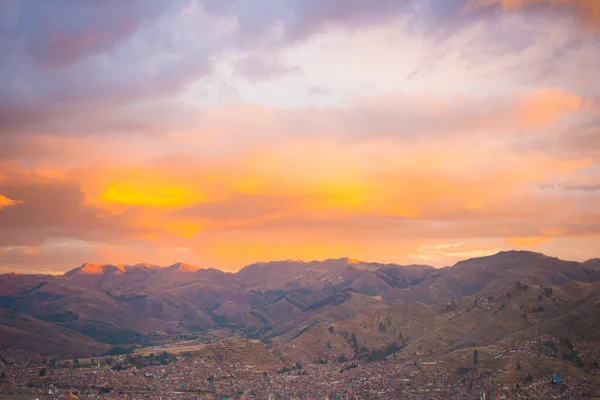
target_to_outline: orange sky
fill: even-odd
[[[279,259],[319,259],[348,256],[369,261],[430,264],[439,267],[467,258],[513,248],[534,250],[567,259],[582,260],[600,256],[600,82],[596,71],[600,57],[593,4],[585,1],[450,1],[443,3],[416,1],[403,9],[351,7],[344,13],[291,1],[286,10],[274,6],[262,15],[243,2],[229,9],[188,0],[167,6],[150,2],[126,6],[134,24],[114,33],[82,5],[66,13],[64,22],[49,20],[50,9],[28,14],[32,21],[18,18],[26,5],[4,6],[11,34],[0,40],[0,48],[12,51],[13,61],[0,68],[0,76],[9,89],[0,96],[0,206],[0,271],[61,272],[86,262],[170,264],[179,261],[232,271],[252,262]],[[107,17],[124,10],[107,8]],[[51,31],[59,43],[46,42]],[[95,40],[79,42],[84,33]],[[89,18],[84,27],[72,22]]]

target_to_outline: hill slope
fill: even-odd
[[[0,356],[5,362],[18,361],[25,355],[31,360],[39,360],[53,358],[74,358],[92,355],[101,355],[111,347],[95,341],[86,336],[28,316],[11,310],[0,309]]]
[[[485,343],[474,340],[482,335],[497,339],[521,330],[522,321],[515,322],[515,327],[497,322],[500,316],[490,319],[483,314],[480,321],[468,319],[465,315],[447,320],[450,314],[430,315],[425,310],[439,311],[450,304],[450,308],[481,294],[499,293],[518,281],[523,285],[564,285],[574,282],[600,282],[600,268],[596,259],[581,263],[561,260],[536,253],[521,251],[509,251],[490,256],[462,261],[451,267],[439,269],[423,265],[401,265],[364,262],[346,258],[307,262],[297,261],[276,261],[249,265],[235,274],[178,263],[163,268],[148,264],[124,265],[104,265],[87,263],[60,276],[0,274],[0,308],[10,309],[85,334],[94,339],[112,344],[133,343],[154,332],[176,335],[219,327],[280,343],[303,337],[300,333],[319,327],[321,335],[332,323],[344,324],[354,320],[363,325],[360,334],[366,348],[372,349],[395,340],[375,322],[389,315],[396,330],[405,333],[428,332],[437,329],[436,335],[420,335],[436,344],[434,352],[452,344],[456,348]],[[497,331],[483,334],[481,321],[488,321]],[[473,335],[452,326],[472,326]],[[569,303],[579,295],[567,291]],[[593,307],[581,315],[589,319]],[[554,312],[550,306],[545,316],[549,316]],[[421,315],[429,315],[428,320],[421,321]],[[507,316],[512,307],[502,312]],[[576,325],[576,319],[568,324]]]

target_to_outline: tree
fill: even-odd
[[[39,372],[39,376],[42,377],[46,375],[46,370],[45,368],[41,368]]]
[[[352,346],[356,349],[358,349],[357,339],[355,334],[353,333],[352,332],[351,338],[351,342]]]
[[[473,356],[474,364],[478,364],[478,350],[475,349],[473,353]]]

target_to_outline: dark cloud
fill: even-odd
[[[238,72],[255,81],[269,77],[298,71],[297,67],[282,65],[274,55],[277,50],[308,37],[324,29],[337,26],[353,29],[384,23],[404,14],[415,13],[415,2],[380,0],[365,2],[361,0],[345,1],[342,7],[338,1],[297,0],[289,1],[209,1],[197,3],[202,11],[188,20],[182,15],[190,3],[183,0],[172,2],[158,0],[106,1],[83,1],[43,2],[25,0],[2,2],[0,15],[0,53],[4,56],[0,68],[0,133],[35,130],[35,123],[50,121],[77,113],[89,112],[99,107],[119,107],[138,98],[153,96],[177,90],[185,84],[208,74],[214,56],[231,49],[258,54],[241,59],[237,66]],[[458,2],[442,2],[428,5],[439,19],[457,10]],[[237,31],[223,34],[211,29],[227,18],[237,20]]]
[[[41,2],[33,0],[23,0],[18,3],[18,24],[8,32],[24,41],[27,53],[35,62],[44,66],[63,67],[74,63],[86,56],[108,51],[133,35],[142,23],[153,23],[167,8],[170,3],[158,0],[132,0],[125,2],[116,0],[102,1],[87,1],[69,0],[58,2]]]
[[[210,74],[213,61],[221,53],[233,50],[247,54],[236,64],[234,72],[255,81],[300,71],[297,66],[284,64],[277,58],[278,51],[326,29],[339,27],[350,30],[358,30],[397,20],[408,21],[408,26],[444,41],[481,18],[495,18],[500,12],[497,6],[466,9],[467,0],[376,0],[372,1],[352,0],[341,2],[333,0],[273,0],[207,1],[198,3],[196,14],[186,19],[185,12],[190,6],[190,1],[133,0],[40,2],[33,0],[0,2],[0,53],[4,59],[0,66],[0,134],[40,132],[50,126],[60,126],[60,120],[74,116],[94,114],[105,109],[124,109],[136,100],[163,96],[179,90],[187,84]],[[475,49],[469,55],[473,63],[484,61],[492,55],[519,54],[531,41],[519,30],[510,30],[501,24],[490,24],[490,31],[474,40],[468,47]],[[438,59],[446,53],[441,51],[417,67],[415,74],[436,67]],[[219,32],[221,21],[236,21],[230,31]],[[545,13],[563,9],[559,7],[545,7]],[[537,75],[544,75],[542,70],[526,67]],[[81,135],[93,130],[81,129]]]
[[[0,133],[13,132],[28,127],[35,127],[35,123],[51,120],[104,107],[117,107],[141,97],[155,96],[176,90],[184,84],[209,72],[208,48],[211,44],[207,42],[194,42],[194,37],[180,37],[173,32],[183,2],[172,2],[135,0],[130,2],[110,1],[106,2],[86,1],[44,2],[24,1],[2,6],[10,12],[11,17],[2,20],[2,34],[0,38],[0,52],[7,61],[0,64]],[[172,24],[160,24],[161,19],[170,19]],[[201,34],[203,29],[199,26],[194,33]],[[178,53],[178,57],[168,57],[174,53]]]

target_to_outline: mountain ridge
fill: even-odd
[[[211,268],[202,268],[180,262],[162,268],[151,264],[119,265],[86,263],[61,275],[0,274],[0,309],[12,310],[88,336],[94,340],[110,344],[133,343],[140,338],[156,333],[178,336],[216,328],[228,329],[245,335],[249,333],[268,342],[289,340],[315,324],[332,323],[368,309],[387,311],[420,303],[424,307],[443,307],[478,293],[503,290],[517,282],[521,285],[554,286],[577,282],[600,282],[600,268],[593,259],[585,263],[562,260],[539,253],[524,251],[505,251],[494,255],[463,260],[450,267],[438,269],[431,266],[415,264],[405,265],[359,261],[349,258],[306,261],[290,260],[253,263],[233,273]]]

